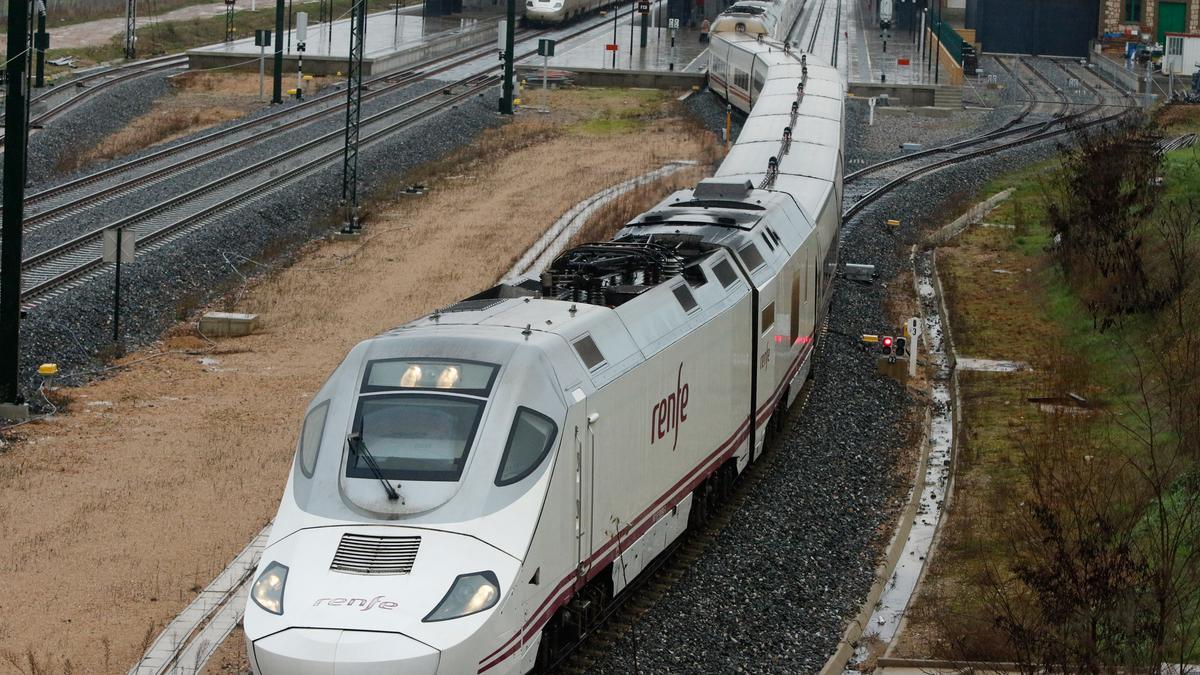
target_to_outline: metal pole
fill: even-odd
[[[283,41],[285,10],[285,0],[276,0],[276,20],[274,50],[273,77],[273,91],[272,104],[279,104],[283,102],[282,92],[283,51],[284,47]]]
[[[630,30],[629,53],[630,60],[629,69],[633,71],[633,47],[635,27],[635,22],[634,18],[635,14],[634,9],[636,6],[636,2],[631,3],[630,23]]]
[[[225,44],[233,41],[234,37],[234,20],[235,2],[232,0],[227,0],[226,5]]]
[[[19,353],[22,234],[27,143],[26,90],[28,10],[28,0],[9,0],[7,53],[9,57],[5,73],[5,139],[3,190],[3,218],[0,230],[0,403],[21,403],[19,384]]]
[[[120,309],[122,246],[123,228],[117,228],[116,233],[116,248],[114,290],[113,325],[113,340],[114,344],[120,344],[119,329],[119,315]]]
[[[400,0],[395,0],[394,7],[395,10],[394,15],[394,34],[393,43],[394,47],[398,44],[399,26],[399,18],[401,5]]]
[[[37,22],[38,28],[34,40],[36,52],[36,73],[35,86],[39,88],[44,87],[45,54],[49,46],[49,38],[46,28],[46,20],[47,10],[44,0],[38,0],[37,5]]]
[[[357,168],[361,113],[362,83],[362,65],[365,42],[366,0],[355,0],[351,14],[351,25],[349,46],[347,100],[347,108],[343,172],[342,198],[346,209],[346,221],[341,231],[353,234],[362,228],[358,217]]]
[[[287,15],[287,24],[288,30],[286,51],[290,54],[291,46],[291,33],[293,26],[293,0],[288,0]]]
[[[506,7],[505,41],[504,60],[504,78],[502,90],[502,97],[499,107],[499,113],[512,116],[514,95],[513,86],[514,64],[514,40],[516,17],[516,0],[507,0]]]
[[[259,97],[261,100],[264,96],[265,66],[265,45],[260,45],[260,88]]]
[[[937,42],[935,47],[934,62],[935,84],[939,83],[940,71],[941,34],[942,21],[940,13],[937,22]]]
[[[618,43],[617,33],[618,27],[619,6],[619,2],[614,2],[613,9],[614,22],[613,27],[613,44],[615,47]],[[617,63],[617,51],[615,48],[612,52],[612,67],[615,71]]]
[[[132,59],[136,58],[136,0],[127,0],[126,7],[126,28],[124,48],[124,59]]]

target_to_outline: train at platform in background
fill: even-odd
[[[599,9],[616,7],[617,3],[612,0],[525,0],[524,17],[527,23],[537,25],[560,24]]]
[[[740,33],[774,39],[782,43],[787,41],[789,34],[805,3],[796,1],[780,0],[741,0],[720,13],[712,23],[711,33]]]
[[[713,89],[750,112],[737,141],[713,177],[675,193],[626,224],[612,240],[568,249],[537,277],[496,287],[354,346],[307,408],[286,489],[250,589],[243,625],[251,667],[258,673],[406,672],[415,674],[522,673],[551,667],[606,615],[606,608],[688,529],[703,524],[743,471],[757,460],[803,388],[830,301],[837,264],[841,206],[845,83],[837,70],[762,36],[734,31],[713,34],[714,50],[728,67]]]
[[[887,30],[891,29],[894,17],[894,0],[879,0],[878,5],[878,15],[879,25],[881,30]]]

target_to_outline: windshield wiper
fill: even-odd
[[[362,438],[361,433],[351,433],[347,439],[351,449],[356,455],[364,460],[370,470],[383,486],[388,497],[389,501],[395,501],[399,499],[399,495],[393,487],[385,479],[382,471]]]

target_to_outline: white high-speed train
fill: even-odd
[[[614,5],[620,0],[525,0],[525,18],[527,22],[541,25],[562,23],[569,20],[600,8]]]
[[[305,417],[292,470],[247,602],[244,624],[250,662],[257,673],[524,673],[554,662],[627,586],[689,526],[702,522],[739,474],[760,455],[765,439],[801,390],[834,281],[841,202],[844,82],[836,70],[740,32],[713,36],[727,63],[748,62],[762,82],[747,93],[755,102],[742,133],[715,177],[673,195],[626,225],[612,241],[569,249],[538,278],[494,288],[357,345],[312,400]]]
[[[798,17],[804,3],[797,0],[741,0],[720,13],[711,25],[711,33],[732,32],[759,35],[781,41],[787,41],[788,33]]]

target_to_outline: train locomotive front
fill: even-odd
[[[419,331],[400,331],[368,340],[354,349],[315,397],[307,413],[289,481],[247,603],[244,624],[250,661],[256,673],[475,673],[487,649],[523,625],[520,594],[512,593],[541,513],[565,406],[543,352],[515,340],[495,339],[480,328],[481,336],[433,339]]]

